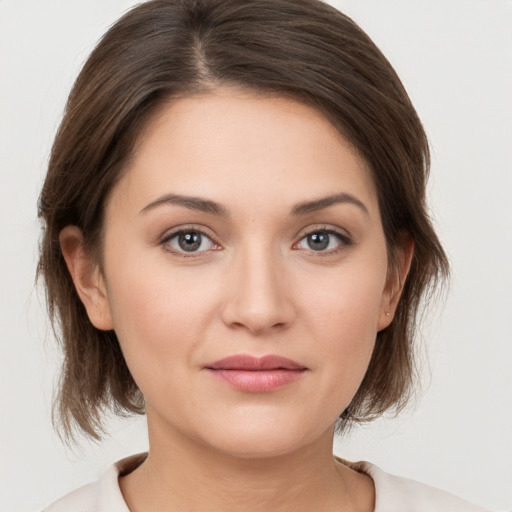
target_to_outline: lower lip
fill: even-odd
[[[245,370],[229,370],[222,369],[218,370],[210,370],[216,377],[225,381],[237,389],[245,392],[258,393],[270,392],[297,380],[302,376],[305,370],[288,370],[284,369],[251,371]]]

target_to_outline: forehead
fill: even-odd
[[[117,195],[131,195],[130,201],[142,207],[164,193],[172,193],[208,197],[233,206],[248,207],[248,199],[252,208],[266,208],[295,203],[302,199],[319,197],[335,193],[355,194],[371,208],[376,206],[376,191],[366,163],[328,120],[318,110],[292,99],[259,95],[227,89],[220,89],[210,93],[171,100],[160,109],[139,137],[130,164],[117,188]]]

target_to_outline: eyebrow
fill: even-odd
[[[174,194],[167,194],[152,202],[143,208],[140,212],[141,215],[152,209],[159,206],[168,204],[182,206],[189,209],[199,211],[224,217],[229,217],[229,212],[225,207],[213,201],[204,198]]]
[[[301,202],[297,204],[292,208],[291,213],[294,216],[301,216],[326,208],[335,204],[352,204],[358,207],[367,214],[370,214],[364,203],[354,196],[347,193],[340,193],[310,201]]]
[[[211,214],[227,218],[230,215],[228,209],[222,205],[213,201],[204,198],[174,194],[167,194],[145,206],[139,213],[144,214],[148,211],[162,205],[178,205],[193,210]],[[364,203],[354,196],[347,193],[339,193],[314,200],[301,202],[293,206],[291,210],[291,215],[296,217],[301,216],[324,209],[335,204],[352,204],[358,207],[367,214],[369,213],[367,208]]]

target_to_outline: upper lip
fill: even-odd
[[[275,355],[268,355],[261,357],[257,357],[246,354],[242,354],[240,355],[233,355],[214,362],[205,366],[206,369],[221,370],[238,370],[253,371],[276,370],[280,369],[289,370],[305,370],[306,367],[290,359]]]

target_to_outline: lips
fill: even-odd
[[[260,358],[244,354],[242,355],[236,355],[227,357],[206,366],[208,369],[217,370],[243,370],[252,371],[275,370],[283,369],[284,370],[303,370],[307,368],[292,360],[280,356],[272,355],[265,356]]]
[[[260,393],[269,392],[277,389],[299,379],[306,371],[306,367],[292,360],[280,356],[272,355],[265,356],[260,358],[248,355],[233,355],[205,366],[205,369],[212,373],[216,377],[227,383],[238,390],[253,393]]]

